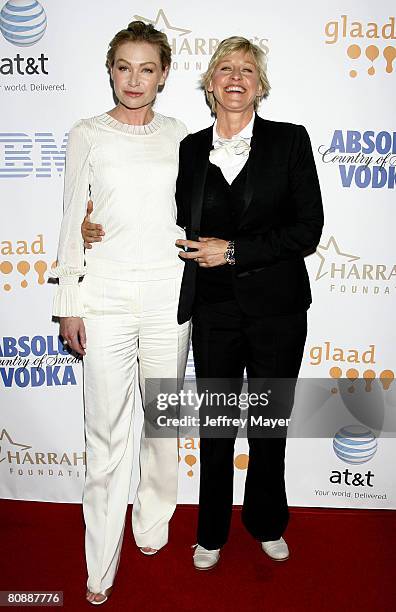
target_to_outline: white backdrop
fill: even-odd
[[[11,36],[0,35],[0,177],[1,199],[0,262],[1,327],[0,342],[0,496],[4,498],[80,502],[84,475],[84,452],[81,365],[64,353],[57,340],[57,327],[51,320],[53,286],[47,282],[49,268],[55,259],[62,208],[64,155],[68,129],[77,119],[99,114],[112,107],[112,95],[104,64],[107,45],[113,35],[135,17],[150,21],[167,33],[174,50],[173,68],[163,93],[158,96],[156,110],[182,119],[192,132],[212,123],[197,82],[219,40],[237,34],[249,37],[267,52],[272,92],[259,111],[264,118],[305,124],[311,137],[324,199],[326,222],[319,250],[307,259],[313,294],[313,305],[309,312],[309,332],[301,375],[307,377],[349,378],[355,393],[371,393],[371,383],[354,387],[356,377],[376,378],[390,407],[395,407],[393,376],[396,345],[393,320],[396,271],[394,255],[396,139],[394,117],[396,34],[393,2],[385,0],[375,5],[369,1],[304,2],[304,7],[290,0],[274,4],[245,0],[238,10],[225,1],[190,3],[117,0],[117,9],[104,0],[56,2],[48,0],[9,0],[19,20],[12,21]],[[288,440],[287,485],[290,505],[383,508],[396,508],[395,443],[378,432],[362,431],[372,451],[353,460],[350,452],[342,459],[333,451],[333,439]],[[180,440],[180,503],[196,503],[199,471],[198,440]],[[247,460],[246,442],[239,441],[235,459],[235,503],[241,503]],[[0,17],[1,32],[10,32],[6,7]],[[20,39],[20,25],[29,39],[27,47]]]

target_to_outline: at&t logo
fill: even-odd
[[[9,0],[3,7],[0,13],[0,30],[5,40],[12,45],[19,47],[29,47],[34,45],[41,40],[45,33],[47,25],[47,19],[45,11],[42,5],[36,0]],[[13,57],[2,57],[0,60],[0,74],[5,75],[31,75],[48,74],[46,67],[48,59],[43,53],[36,57],[25,57],[18,53]]]
[[[332,485],[336,485],[336,488],[324,490],[316,489],[315,494],[321,497],[329,497],[372,500],[376,502],[387,499],[387,492],[373,492],[375,475],[371,469],[355,471],[360,466],[372,460],[378,451],[378,443],[375,435],[369,428],[363,425],[350,425],[341,427],[334,436],[332,443],[334,453],[339,460],[350,467],[332,470],[329,477],[329,481]]]
[[[17,46],[31,46],[43,38],[47,25],[47,20],[45,11],[41,4],[35,0],[9,0],[3,7],[0,14],[0,29],[5,39],[9,42]]]
[[[375,436],[369,429],[359,426],[348,426],[340,429],[336,434],[333,440],[333,449],[337,457],[346,463],[353,465],[366,463],[374,456],[377,450],[377,441]]]
[[[333,449],[337,457],[346,463],[353,465],[357,465],[365,463],[371,460],[377,451],[377,441],[372,431],[360,426],[348,426],[340,429],[336,434],[333,440]],[[364,473],[359,472],[355,472],[349,469],[343,470],[333,470],[329,479],[332,484],[337,484],[346,485],[349,487],[373,487],[374,473],[370,470]],[[351,497],[350,491],[340,491],[338,496],[347,497]],[[355,493],[354,497],[374,497],[363,493]]]

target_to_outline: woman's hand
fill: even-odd
[[[90,215],[93,210],[93,203],[90,199],[88,202],[86,215],[81,226],[81,232],[84,240],[84,244],[85,248],[89,249],[93,248],[91,243],[100,242],[105,234],[103,230],[102,225],[96,224],[90,222]]]
[[[79,317],[60,317],[60,334],[70,348],[74,351],[82,355],[86,355],[86,335],[84,321]]]
[[[176,246],[182,247],[186,246],[189,248],[197,250],[190,252],[181,251],[179,255],[183,260],[192,259],[196,261],[200,267],[212,267],[224,265],[226,264],[224,257],[225,252],[228,246],[228,241],[212,237],[199,237],[199,242],[188,240],[176,240]]]

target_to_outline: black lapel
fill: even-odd
[[[197,141],[196,145],[194,162],[195,166],[194,170],[192,190],[191,213],[191,223],[192,239],[197,240],[200,230],[205,183],[208,169],[209,159],[209,152],[212,147],[213,126],[201,131],[194,135]]]
[[[265,142],[265,121],[256,114],[253,127],[253,131],[247,169],[247,174],[243,202],[243,206],[239,218],[241,219],[247,210],[251,202],[260,172],[260,166],[263,162],[263,154]]]

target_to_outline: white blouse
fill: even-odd
[[[175,278],[183,266],[174,241],[185,237],[184,232],[176,223],[175,185],[178,169],[178,153],[180,141],[188,134],[185,125],[176,119],[157,114],[148,125],[134,126],[122,123],[105,114],[77,122],[70,131],[67,145],[64,195],[64,213],[60,234],[57,262],[53,275],[59,278],[59,285],[55,296],[53,312],[54,316],[83,316],[84,311],[79,294],[79,278],[88,272],[98,276],[129,280]],[[84,253],[81,225],[89,197],[93,200],[94,209],[91,218],[92,223],[101,223],[106,233],[102,240]]]
[[[248,124],[238,133],[230,139],[226,139],[219,136],[217,132],[217,119],[213,126],[213,137],[212,142],[214,147],[210,152],[209,159],[211,163],[218,166],[227,182],[231,184],[241,171],[249,158],[250,147],[255,117],[255,112]]]

